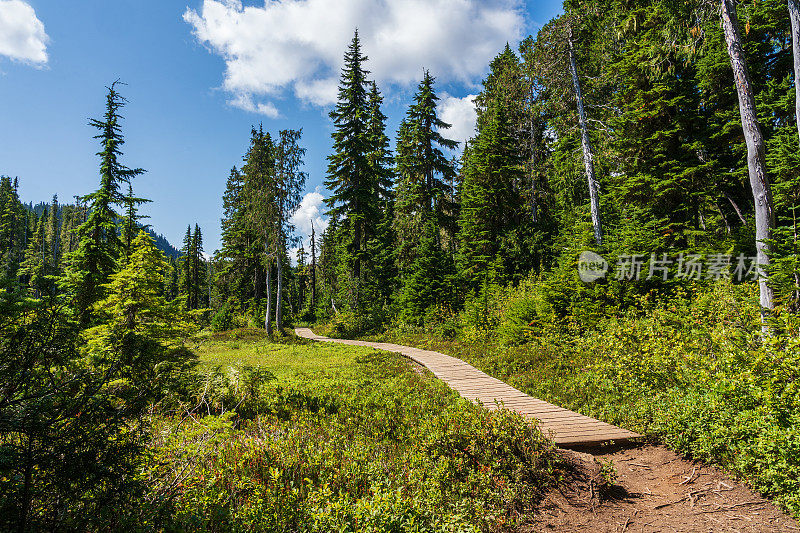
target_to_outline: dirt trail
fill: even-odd
[[[523,530],[534,532],[574,532],[578,531],[627,533],[650,532],[773,532],[800,531],[800,525],[773,504],[715,467],[686,460],[662,446],[641,446],[614,450],[592,449],[590,455],[564,451],[567,458],[578,466],[574,475],[548,494],[536,509],[534,525]],[[618,477],[615,485],[598,495],[597,484],[598,470],[591,457],[603,462],[612,460]]]

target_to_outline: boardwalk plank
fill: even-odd
[[[389,343],[333,339],[317,335],[309,328],[295,328],[296,335],[312,340],[358,346],[364,346],[399,353],[407,357],[430,370],[436,377],[446,383],[463,397],[472,401],[480,401],[487,409],[494,410],[505,408],[517,412],[530,419],[536,420],[541,431],[560,446],[574,446],[596,444],[611,441],[619,442],[642,437],[641,435],[563,408],[536,398],[531,397],[500,380],[488,375],[459,359],[436,352]]]

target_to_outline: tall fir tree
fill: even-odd
[[[263,281],[264,271],[260,253],[263,249],[248,222],[248,200],[244,193],[245,175],[234,166],[229,174],[223,199],[223,217],[221,223],[222,248],[220,252],[221,265],[217,277],[217,286],[226,299],[233,296],[240,303],[252,298],[259,301],[263,293]]]
[[[50,207],[47,222],[46,238],[47,254],[46,259],[49,271],[51,275],[57,275],[60,267],[61,250],[60,245],[60,234],[62,222],[60,216],[61,206],[59,205],[57,195],[54,195]]]
[[[477,289],[492,264],[502,264],[505,281],[519,280],[528,270],[531,264],[526,259],[530,256],[519,233],[530,231],[530,224],[522,224],[520,218],[527,214],[518,187],[524,178],[524,163],[520,146],[501,100],[492,100],[489,113],[470,148],[468,157],[465,161],[464,178],[461,189],[461,207],[458,262],[460,275],[470,288]]]
[[[385,175],[375,172],[375,136],[370,134],[370,120],[378,121],[379,117],[370,113],[369,85],[366,77],[368,73],[362,65],[368,58],[361,53],[361,43],[357,30],[345,55],[338,91],[338,101],[330,116],[334,123],[333,142],[333,153],[328,158],[328,167],[325,185],[332,193],[325,201],[329,208],[328,216],[340,222],[335,226],[339,232],[335,240],[347,244],[336,257],[344,266],[343,270],[352,276],[339,280],[344,298],[357,311],[363,302],[361,297],[362,285],[362,269],[367,256],[367,243],[373,234],[372,228],[379,215],[379,191]]]
[[[136,197],[133,192],[132,184],[128,182],[128,191],[124,199],[125,217],[122,232],[122,240],[124,257],[127,259],[132,249],[132,244],[134,239],[138,233],[140,228],[146,228],[150,225],[142,225],[139,221],[150,217],[144,215],[140,215],[138,211],[138,206],[151,201],[147,199]]]
[[[444,155],[443,149],[455,149],[459,144],[442,136],[442,131],[452,127],[437,116],[437,98],[434,88],[434,78],[426,70],[407,113],[398,130],[396,156],[397,183],[395,213],[395,227],[400,244],[398,259],[401,272],[409,268],[413,261],[426,225],[430,219],[439,230],[453,227],[451,220],[454,216],[453,187],[456,174],[455,162]]]
[[[244,159],[244,163],[242,167],[243,229],[245,252],[252,254],[258,266],[253,270],[255,293],[255,299],[259,301],[262,293],[266,296],[266,310],[264,314],[265,327],[271,334],[274,303],[272,296],[272,274],[277,255],[277,238],[278,215],[275,158],[275,144],[269,132],[264,132],[262,127],[251,129],[250,145]]]
[[[206,307],[208,302],[207,281],[207,266],[203,256],[203,242],[202,231],[198,224],[195,224],[194,232],[191,237],[191,273],[192,281],[191,285],[193,309]]]
[[[26,212],[19,199],[16,179],[12,181],[10,177],[2,176],[0,180],[0,259],[3,275],[10,279],[14,277],[27,245],[25,241],[28,231]]]
[[[306,151],[298,144],[302,134],[302,130],[282,130],[279,135],[279,141],[275,149],[275,163],[274,167],[275,177],[275,200],[277,220],[275,226],[276,233],[274,237],[276,254],[277,277],[276,298],[276,327],[280,333],[283,327],[284,262],[288,264],[288,253],[287,246],[292,237],[294,229],[290,219],[301,202],[301,196],[307,176],[305,172],[300,170],[304,164],[303,159]]]
[[[195,293],[193,272],[193,238],[191,225],[189,225],[183,239],[183,246],[181,250],[182,255],[179,261],[180,270],[179,279],[179,291],[184,299],[186,309],[195,309],[193,297]]]
[[[88,219],[79,228],[79,243],[76,250],[71,254],[63,284],[73,295],[73,306],[81,326],[86,327],[91,323],[92,305],[104,297],[104,286],[116,268],[123,247],[117,232],[118,215],[114,208],[124,204],[124,197],[120,191],[121,186],[130,183],[132,179],[145,171],[139,168],[131,169],[120,162],[124,140],[121,129],[121,118],[120,111],[127,101],[116,89],[119,82],[114,82],[108,89],[105,114],[102,120],[92,119],[89,124],[101,132],[94,137],[100,141],[100,188],[82,199],[89,204]]]

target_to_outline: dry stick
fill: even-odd
[[[631,517],[628,517],[626,520],[625,524],[623,526],[621,533],[625,533],[629,524],[631,523]],[[638,512],[638,508],[637,510],[635,510],[632,516],[635,517]]]
[[[693,469],[691,474],[683,481],[679,483],[679,485],[683,485],[692,482],[695,475],[696,469],[693,465]]]

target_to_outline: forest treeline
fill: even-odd
[[[671,290],[688,279],[682,269],[684,257],[716,258],[715,278],[731,276],[740,257],[754,258],[746,273],[759,270],[770,275],[770,284],[762,284],[762,307],[798,307],[797,204],[800,192],[798,146],[790,10],[783,1],[712,5],[704,2],[597,2],[565,3],[565,12],[513,49],[508,45],[493,59],[476,100],[477,129],[458,160],[437,109],[435,77],[426,71],[392,143],[386,130],[379,87],[368,78],[369,63],[357,34],[346,52],[336,107],[330,114],[335,128],[326,179],[329,225],[316,242],[312,270],[302,248],[289,303],[295,316],[312,319],[337,316],[358,330],[396,319],[418,325],[438,309],[460,309],[489,289],[561,269],[575,271],[579,252],[590,249],[600,253],[612,264],[608,282],[615,283],[615,265],[626,258],[641,257],[640,279],[614,285],[615,297]],[[245,313],[271,293],[264,261],[251,260],[248,268],[229,269],[247,259],[245,249],[257,236],[243,237],[226,230],[232,211],[225,211],[223,253],[215,258],[215,270],[236,273],[212,280],[223,301]],[[228,183],[226,210],[241,189],[241,173],[235,171]],[[598,292],[579,284],[575,275],[565,282],[578,292]],[[667,269],[665,275],[649,276],[650,268]],[[739,113],[752,100],[752,117]],[[712,277],[702,269],[691,278]],[[285,254],[275,265],[290,264]],[[759,131],[755,141],[745,132]],[[747,83],[735,84],[734,73]]]
[[[275,135],[254,128],[240,168],[232,167],[223,199],[222,246],[211,259],[204,254],[200,227],[188,227],[181,254],[170,253],[162,293],[170,300],[180,297],[187,309],[209,309],[223,324],[237,317],[281,328],[286,318],[316,320],[344,313],[366,327],[396,318],[419,325],[433,308],[459,309],[491,285],[516,284],[531,275],[572,268],[580,251],[592,248],[610,261],[637,255],[645,273],[657,259],[673,265],[670,276],[642,276],[619,289],[622,293],[664,290],[681,281],[677,258],[687,255],[757,256],[775,294],[766,307],[798,305],[797,224],[796,209],[800,196],[798,144],[790,12],[783,3],[772,1],[725,6],[733,16],[763,144],[754,158],[743,126],[730,49],[717,10],[702,2],[676,4],[666,1],[565,3],[565,12],[513,49],[508,45],[493,59],[476,100],[476,132],[456,158],[458,143],[446,138],[449,127],[438,115],[435,77],[426,70],[392,143],[379,89],[368,73],[368,59],[356,33],[346,54],[336,106],[330,114],[335,129],[326,178],[328,227],[313,237],[307,251],[290,224],[305,183],[301,130],[284,130]],[[80,251],[80,228],[96,215],[99,202],[116,202],[122,212],[113,219],[124,258],[141,223],[137,208],[148,200],[136,197],[127,181],[107,199],[88,195],[75,204],[26,206],[18,199],[16,181],[4,176],[0,185],[0,235],[3,269],[34,295],[67,287],[56,280],[68,271],[67,259]],[[762,200],[755,201],[751,174],[765,171],[767,188]],[[755,239],[763,218],[756,207],[767,202],[767,237]],[[760,159],[762,170],[748,168]],[[288,255],[301,242],[296,258]]]

